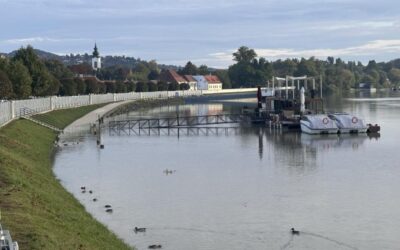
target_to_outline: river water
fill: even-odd
[[[153,244],[161,244],[164,249],[181,250],[238,249],[400,249],[400,178],[399,147],[400,97],[392,93],[378,96],[347,99],[339,97],[329,98],[327,110],[344,111],[359,115],[369,122],[381,124],[382,129],[380,138],[365,135],[345,136],[312,136],[260,127],[244,127],[212,129],[184,130],[178,131],[141,131],[140,135],[133,133],[117,133],[104,130],[101,136],[106,149],[100,150],[96,145],[96,138],[81,128],[66,136],[66,144],[56,153],[54,171],[61,182],[85,207],[93,216],[108,227],[127,243],[140,249],[144,249]],[[158,117],[173,116],[177,113],[187,115],[214,114],[224,112],[237,112],[244,102],[252,102],[255,106],[255,100],[233,100],[206,104],[193,104],[158,108],[145,112],[138,112],[120,116],[115,119],[123,119],[127,117]],[[146,233],[136,233],[132,230],[135,226],[147,228]],[[293,227],[301,231],[300,235],[291,236],[289,230]],[[113,213],[105,213],[105,204],[113,205]],[[81,193],[80,186],[85,186],[94,193]]]

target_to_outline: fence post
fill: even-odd
[[[10,111],[10,115],[11,119],[14,119],[15,117],[15,101],[10,101],[10,109],[9,107]]]
[[[50,109],[51,111],[54,110],[54,105],[53,96],[51,96],[50,99]]]
[[[139,97],[141,100],[142,98],[142,92],[140,92]]]
[[[92,105],[93,103],[92,94],[89,94],[89,105]]]
[[[117,100],[117,98],[116,93],[113,93],[113,102],[116,102]]]

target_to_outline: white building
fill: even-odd
[[[92,69],[96,71],[100,69],[101,69],[101,58],[98,51],[96,42],[95,44],[94,51],[93,50],[92,59]]]
[[[200,90],[208,90],[208,83],[204,76],[200,75],[194,75],[193,77],[197,82],[197,89]]]

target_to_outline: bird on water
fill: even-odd
[[[141,228],[135,227],[134,229],[135,233],[142,232],[146,232],[146,228]]]
[[[293,228],[291,228],[291,233],[294,235],[299,235],[300,233],[300,231],[296,230]]]

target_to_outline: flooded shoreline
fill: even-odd
[[[392,155],[396,155],[396,124],[400,119],[400,112],[383,101],[378,106],[371,102],[345,102],[326,105],[343,111],[356,112],[369,120],[381,123],[383,130],[380,138],[371,138],[365,135],[347,136],[309,136],[297,133],[282,133],[259,127],[251,128],[238,128],[236,132],[177,136],[173,134],[114,135],[104,131],[105,150],[96,149],[95,138],[85,135],[85,141],[74,147],[63,148],[56,156],[55,173],[65,187],[78,198],[88,211],[128,243],[142,250],[153,244],[161,244],[164,249],[281,249],[287,248],[306,249],[375,249],[380,248],[395,249],[400,243],[397,239],[398,229],[394,222],[400,217],[395,191],[399,188],[400,178],[397,167],[392,162]],[[141,114],[129,114],[133,116],[166,116],[177,112],[194,114],[214,112],[230,112],[239,106],[220,102],[201,105],[186,105],[157,108]],[[93,190],[93,194],[82,194],[79,189],[82,184]],[[293,237],[289,231],[292,226],[305,234]],[[113,214],[104,213],[105,203],[113,205]],[[135,226],[148,228],[145,233],[134,233]],[[93,202],[95,196],[99,201]]]

